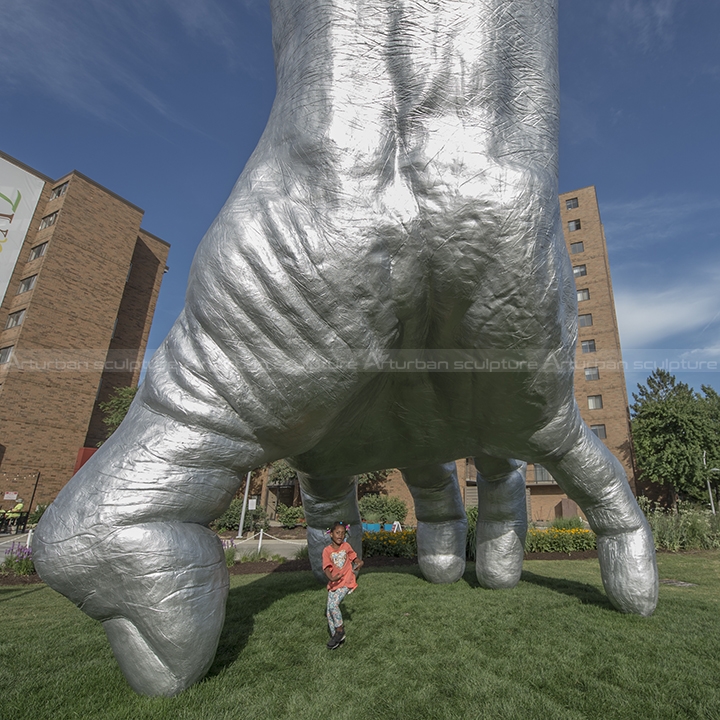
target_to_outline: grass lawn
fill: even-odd
[[[720,552],[707,551],[682,555],[659,554],[660,577],[694,583],[693,587],[661,585],[659,607],[651,619],[622,615],[611,608],[602,590],[597,561],[527,561],[521,584],[512,591],[486,591],[478,588],[471,563],[463,580],[450,586],[430,585],[419,576],[416,567],[368,570],[360,574],[360,588],[343,603],[348,642],[337,651],[327,651],[324,614],[325,592],[307,572],[232,577],[226,624],[214,665],[204,681],[174,699],[138,697],[123,680],[99,624],[87,618],[68,601],[45,586],[0,587],[3,627],[0,639],[0,717],[17,720],[192,718],[215,720],[340,719],[508,718],[517,719],[633,718],[720,718]]]

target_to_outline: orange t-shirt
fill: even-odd
[[[348,542],[343,542],[336,551],[332,543],[324,548],[322,556],[323,570],[330,568],[338,568],[341,572],[340,577],[336,580],[330,580],[327,585],[327,589],[330,591],[345,587],[353,590],[357,587],[357,583],[355,575],[353,571],[353,562],[357,559],[357,555]]]

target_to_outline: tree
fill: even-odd
[[[715,405],[720,411],[720,399],[712,389],[703,386],[704,397],[666,371],[658,369],[647,379],[647,386],[638,385],[638,392],[632,394],[635,402],[631,405],[633,437],[637,461],[642,477],[652,482],[667,486],[672,490],[674,501],[680,496],[703,501],[707,498],[707,472],[703,464],[703,451],[717,448],[717,434],[718,422],[712,423],[712,409]]]
[[[136,387],[116,387],[106,402],[99,403],[99,407],[103,414],[103,422],[107,429],[107,438],[118,428],[128,411],[131,403],[139,389]]]

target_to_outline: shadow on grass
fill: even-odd
[[[215,659],[208,673],[208,678],[218,674],[225,668],[234,663],[245,648],[253,631],[255,616],[279,600],[295,593],[318,589],[322,587],[310,570],[291,572],[275,572],[260,576],[255,580],[241,586],[230,589],[226,606],[226,616]],[[383,567],[368,567],[362,570],[362,574],[371,573],[396,573],[413,574],[422,578],[418,565],[398,565]],[[343,606],[343,616],[351,620],[351,609]],[[324,603],[321,616],[324,617]]]
[[[522,571],[521,580],[577,599],[583,604],[588,604],[597,606],[610,611],[615,612],[614,608],[607,597],[595,587],[588,584],[570,580],[543,576],[527,571]]]
[[[288,573],[269,573],[241,586],[230,589],[226,609],[226,618],[215,659],[207,677],[219,674],[224,668],[234,663],[245,648],[253,630],[255,616],[271,606],[275,602],[292,594],[320,588],[321,584],[316,580],[311,571],[300,571]],[[546,577],[524,570],[520,580],[575,598],[584,604],[590,604],[615,612],[613,607],[606,596],[595,587],[588,584],[560,578]],[[422,578],[418,565],[399,565],[395,566],[366,568],[362,573],[383,574],[411,574]],[[478,588],[479,584],[476,577],[474,563],[469,562],[462,579],[471,587]],[[350,609],[343,609],[344,615]]]
[[[578,599],[581,603],[593,605],[616,612],[607,597],[595,587],[588,584],[562,578],[547,577],[524,570],[520,580]],[[480,588],[475,572],[475,562],[468,562],[466,570],[463,576],[463,581],[473,588]]]
[[[0,602],[12,600],[22,596],[42,590],[47,587],[43,584],[39,584],[27,590],[27,585],[12,586],[8,586],[0,588]],[[20,593],[16,591],[21,590]]]
[[[288,573],[270,573],[244,585],[230,589],[226,606],[226,616],[215,659],[208,673],[208,677],[216,675],[224,668],[234,663],[245,647],[253,631],[255,616],[279,600],[295,593],[318,589],[321,586],[310,571]]]

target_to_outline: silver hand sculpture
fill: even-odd
[[[557,181],[558,98],[556,0],[271,0],[278,88],[270,119],[256,150],[195,256],[184,310],[152,361],[145,381],[122,426],[61,492],[39,524],[33,548],[40,577],[103,623],[116,657],[137,692],[172,696],[203,676],[212,661],[223,623],[228,581],[220,540],[205,526],[226,509],[247,470],[286,456],[300,469],[312,564],[319,576],[324,529],[337,518],[353,523],[352,544],[361,552],[354,475],[367,470],[400,466],[415,500],[420,570],[433,582],[452,582],[463,574],[467,524],[451,460],[474,455],[478,472],[477,577],[484,588],[510,588],[519,581],[526,527],[524,461],[541,462],[584,511],[597,536],[605,591],[618,610],[649,615],[657,602],[657,579],[652,536],[618,462],[582,422],[573,395],[573,362],[577,336],[575,287],[559,224]],[[404,350],[542,357],[544,362],[516,372],[389,372],[354,360]]]

